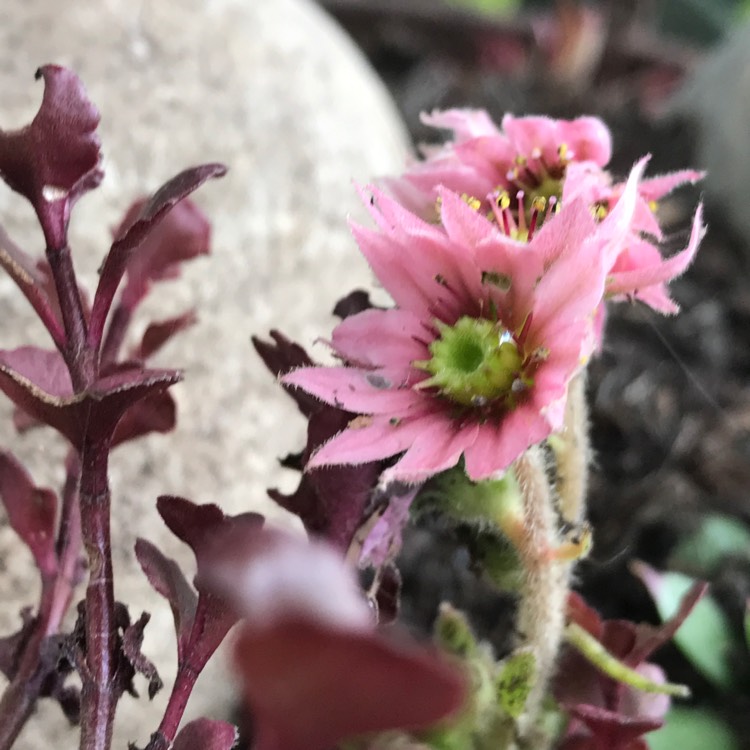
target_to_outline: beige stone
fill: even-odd
[[[157,318],[197,305],[201,323],[167,348],[161,363],[185,367],[187,379],[175,389],[180,409],[178,432],[116,450],[112,460],[117,597],[128,603],[134,616],[145,608],[153,613],[144,650],[158,662],[167,688],[152,704],[124,697],[118,716],[115,747],[132,740],[142,745],[155,728],[173,678],[174,644],[169,607],[150,591],[131,554],[135,537],[144,535],[184,561],[191,558],[167,533],[155,511],[154,500],[159,493],[183,494],[201,502],[217,501],[228,512],[270,508],[264,488],[277,483],[289,488],[295,480],[277,468],[276,457],[302,445],[303,424],[253,352],[249,335],[278,327],[308,344],[331,329],[331,306],[342,292],[372,280],[346,228],[346,214],[360,211],[350,178],[361,180],[400,168],[406,151],[405,133],[383,88],[348,39],[312,3],[301,0],[119,0],[60,3],[55,0],[16,0],[0,4],[0,123],[7,128],[21,125],[35,112],[43,89],[32,79],[36,66],[51,61],[77,69],[101,111],[107,177],[101,189],[82,200],[72,222],[71,237],[76,263],[91,286],[113,227],[131,200],[191,164],[217,160],[229,164],[229,176],[202,189],[197,199],[214,222],[214,256],[194,262],[183,281],[164,285],[146,307]],[[30,561],[0,516],[0,634],[15,628],[17,607],[35,602],[36,592]],[[41,431],[20,439],[7,427],[8,405],[3,404],[0,442],[28,460],[38,481],[60,484],[62,445]],[[45,344],[45,335],[7,278],[0,278],[1,345],[11,347],[30,339]],[[57,707],[45,703],[18,742],[18,748],[75,747],[77,733],[67,727]],[[28,251],[42,252],[41,236],[28,205],[0,185],[0,221]],[[226,665],[219,661],[200,683],[188,713],[219,716],[228,709]]]

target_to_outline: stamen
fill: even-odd
[[[528,241],[532,240],[538,221],[540,214],[543,213],[546,205],[546,199],[542,196],[537,196],[532,202],[528,233]]]
[[[480,210],[482,203],[479,199],[466,193],[461,194],[461,199],[471,208],[476,211]]]
[[[519,190],[517,194],[518,214],[518,218],[517,222],[519,234],[526,234],[526,222],[524,202],[525,194],[523,190]]]

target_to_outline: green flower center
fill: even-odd
[[[436,325],[440,334],[429,346],[431,359],[413,362],[414,366],[427,372],[432,376],[419,383],[419,388],[437,388],[442,395],[458,404],[475,407],[502,400],[508,405],[512,405],[515,391],[528,384],[522,373],[523,356],[511,334],[497,322],[464,316],[453,327],[437,321]]]

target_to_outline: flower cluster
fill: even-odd
[[[313,453],[306,466],[360,464],[399,457],[382,474],[381,483],[416,484],[463,461],[466,473],[475,482],[502,474],[524,451],[562,427],[568,384],[599,346],[606,298],[636,298],[667,314],[677,310],[664,285],[690,265],[704,231],[700,208],[696,211],[688,245],[682,252],[664,260],[657,248],[661,235],[655,212],[658,200],[679,184],[697,180],[701,174],[687,171],[643,181],[647,157],[637,163],[624,183],[615,182],[604,168],[611,155],[610,135],[601,121],[588,117],[570,121],[505,116],[500,130],[485,113],[455,110],[426,117],[429,124],[454,130],[453,142],[425,150],[423,161],[413,164],[401,178],[384,181],[385,191],[373,187],[362,193],[377,228],[354,225],[353,234],[379,282],[396,302],[392,309],[369,308],[347,318],[334,329],[330,345],[342,365],[331,367],[304,366],[284,376],[283,381],[355,416],[346,427]]]

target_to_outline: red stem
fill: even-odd
[[[87,345],[87,323],[73,265],[70,248],[66,245],[58,249],[48,249],[46,254],[56,287],[66,335],[66,345],[61,352],[69,369],[74,390],[78,392],[83,390],[93,382],[96,374],[97,362],[96,351]]]
[[[115,362],[125,337],[126,332],[131,320],[131,313],[129,309],[120,304],[113,312],[107,331],[101,351],[100,361],[104,363]]]
[[[83,448],[80,489],[81,527],[89,564],[89,579],[85,599],[86,673],[82,675],[81,735],[80,750],[108,750],[111,744],[113,723],[116,705],[115,676],[117,661],[117,638],[114,610],[113,578],[110,533],[110,493],[107,474],[109,443],[95,445],[87,444]]]
[[[63,503],[58,541],[58,568],[55,577],[43,581],[39,610],[34,627],[20,657],[18,669],[13,679],[6,688],[0,701],[0,750],[9,750],[31,714],[38,699],[46,672],[40,662],[40,652],[45,638],[58,632],[63,618],[68,609],[77,580],[77,570],[81,547],[78,495],[78,483],[79,469],[78,462],[71,460],[68,465],[68,471],[63,492]]]
[[[176,735],[178,728],[199,673],[188,664],[184,663],[179,667],[171,695],[163,717],[158,729],[151,737],[145,750],[167,750],[172,744]]]

